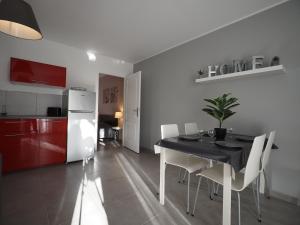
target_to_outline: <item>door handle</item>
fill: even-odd
[[[31,80],[31,81],[36,83],[39,84],[50,85],[48,83],[43,81],[37,80]]]
[[[136,112],[137,118],[139,115],[139,108],[137,108],[132,111]]]
[[[4,135],[7,137],[11,137],[20,136],[24,136],[26,134],[11,134],[9,135]]]
[[[13,124],[20,123],[24,123],[27,121],[22,120],[18,120],[20,121],[5,121],[6,124]]]

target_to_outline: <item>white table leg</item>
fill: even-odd
[[[224,167],[223,188],[223,220],[222,224],[225,225],[231,225],[231,184],[232,186],[231,181],[232,177],[231,176],[231,165],[224,163]]]
[[[165,158],[165,149],[162,148],[160,154],[160,194],[159,192],[160,200],[160,204],[163,205],[164,205],[165,201],[165,171],[166,167]]]

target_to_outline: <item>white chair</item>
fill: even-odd
[[[260,175],[263,175],[265,180],[265,185],[267,192],[266,190],[266,195],[269,199],[269,193],[270,191],[266,175],[265,171],[266,167],[268,164],[270,157],[272,146],[274,142],[276,134],[276,133],[275,129],[274,131],[271,131],[269,136],[267,144],[264,151],[263,152],[261,160],[261,164]]]
[[[197,124],[198,123],[193,122],[191,123],[185,123],[185,134],[188,135],[192,135],[199,134],[199,130]],[[181,181],[181,170],[180,168],[179,175],[179,182],[178,180],[179,184]],[[185,171],[182,181],[184,183],[186,175],[187,172]],[[211,164],[211,161],[210,162]]]
[[[197,123],[185,123],[185,134],[187,135],[191,135],[198,134],[199,132],[198,128]],[[179,174],[179,178],[178,183],[181,183],[181,170],[182,170],[180,167]],[[182,181],[183,183],[185,182],[185,178],[187,173],[187,171],[185,171]]]
[[[198,134],[199,133],[199,129],[198,128],[197,123],[185,123],[185,134],[188,135]]]
[[[262,154],[261,160],[260,177],[263,176],[264,176],[265,183],[266,195],[267,198],[270,198],[269,194],[270,190],[270,187],[269,187],[266,175],[265,170],[268,164],[270,157],[272,146],[273,146],[276,134],[276,131],[274,130],[272,131],[271,131],[269,136],[267,144]],[[240,172],[244,173],[245,171],[245,169],[242,169]],[[215,195],[219,195],[218,194],[217,192],[213,194],[215,194]]]
[[[237,192],[238,202],[238,224],[241,225],[240,212],[240,192],[242,191],[250,184],[256,179],[257,181],[257,187],[259,187],[259,183],[260,165],[260,161],[262,153],[266,136],[265,134],[255,138],[249,156],[245,169],[245,173],[241,173],[239,172],[235,174],[235,178],[232,182],[232,190]],[[201,182],[202,177],[209,179],[218,184],[223,185],[223,165],[218,164],[196,175],[200,177],[198,183],[197,190],[195,198],[194,207],[192,215],[194,215],[195,210],[198,196],[199,189]],[[260,219],[259,196],[259,192],[257,192],[257,207],[259,219]]]
[[[261,167],[259,172],[260,174],[259,178],[262,178],[260,177],[264,176],[265,183],[266,197],[269,198],[270,198],[270,189],[266,175],[265,170],[268,164],[270,157],[272,146],[273,146],[276,134],[276,133],[275,129],[274,131],[271,131],[269,136],[267,144],[262,154],[261,161]],[[245,173],[245,169],[243,169],[239,172],[244,173]],[[259,220],[261,220],[261,215],[259,215]],[[260,209],[260,205],[256,206]],[[257,193],[257,195],[259,191],[257,188]],[[217,192],[213,194],[217,195]],[[260,203],[255,203],[258,204]],[[256,187],[258,188],[260,187]],[[255,198],[255,195],[254,196]]]
[[[187,214],[189,213],[190,195],[190,174],[196,171],[201,170],[202,170],[208,167],[209,165],[208,161],[197,157],[191,157],[191,155],[183,153],[182,152],[170,149],[165,150],[165,156],[166,164],[168,164],[179,167],[186,170],[188,173],[188,181],[187,202]],[[163,139],[168,138],[175,137],[179,136],[179,133],[177,124],[169,124],[167,125],[161,125],[161,138]]]
[[[192,135],[199,134],[200,130],[199,131],[197,123],[193,122],[189,122],[191,123],[185,123],[185,134],[188,135]],[[207,160],[209,163],[211,168],[213,165],[213,161],[211,160]],[[185,181],[186,173],[186,171],[182,180],[183,183]],[[179,177],[179,182],[180,184],[180,180],[181,170],[180,168]],[[212,191],[213,189],[215,192],[215,188],[213,183]],[[208,189],[210,189],[209,184],[208,185]]]

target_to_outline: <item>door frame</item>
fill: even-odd
[[[129,75],[134,74],[138,72],[131,72],[131,73],[124,76],[120,75],[103,73],[99,72],[97,76],[96,93],[96,103],[95,118],[96,124],[95,124],[97,135],[97,145],[98,143],[99,134],[98,129],[98,122],[99,108],[99,104],[100,98],[99,100],[100,89],[99,91],[100,87],[99,84],[101,75],[102,76],[107,75],[123,78],[124,79],[123,88],[123,118],[122,137],[122,146],[124,146],[125,137],[124,133],[125,134],[124,130],[126,121],[125,120],[126,109],[125,104],[126,106],[126,100],[125,87],[126,77],[131,76]],[[139,106],[140,104],[139,111],[139,136],[140,134],[140,127],[141,121],[140,123],[141,115],[141,78],[139,84],[140,88],[139,93],[140,97],[140,101]],[[141,75],[141,71],[137,71],[140,73]]]
[[[99,100],[100,88],[99,84],[100,82],[100,78],[103,76],[107,75],[116,77],[124,79],[123,86],[123,120],[124,121],[125,102],[125,97],[124,93],[125,87],[125,80],[126,76],[128,75],[119,75],[111,73],[103,73],[99,72],[97,76],[96,91],[96,108],[95,113],[96,111],[95,119],[96,123],[97,141],[97,146],[98,144],[99,133],[98,130],[98,122],[99,110],[99,106],[100,98]],[[123,147],[124,135],[124,125],[125,123],[123,122],[122,132],[122,145]]]

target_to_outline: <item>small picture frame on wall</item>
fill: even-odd
[[[118,101],[118,87],[116,86],[114,87],[112,87],[110,91],[110,103],[117,103]]]
[[[103,104],[108,104],[110,100],[110,90],[111,89],[107,88],[103,90]]]

